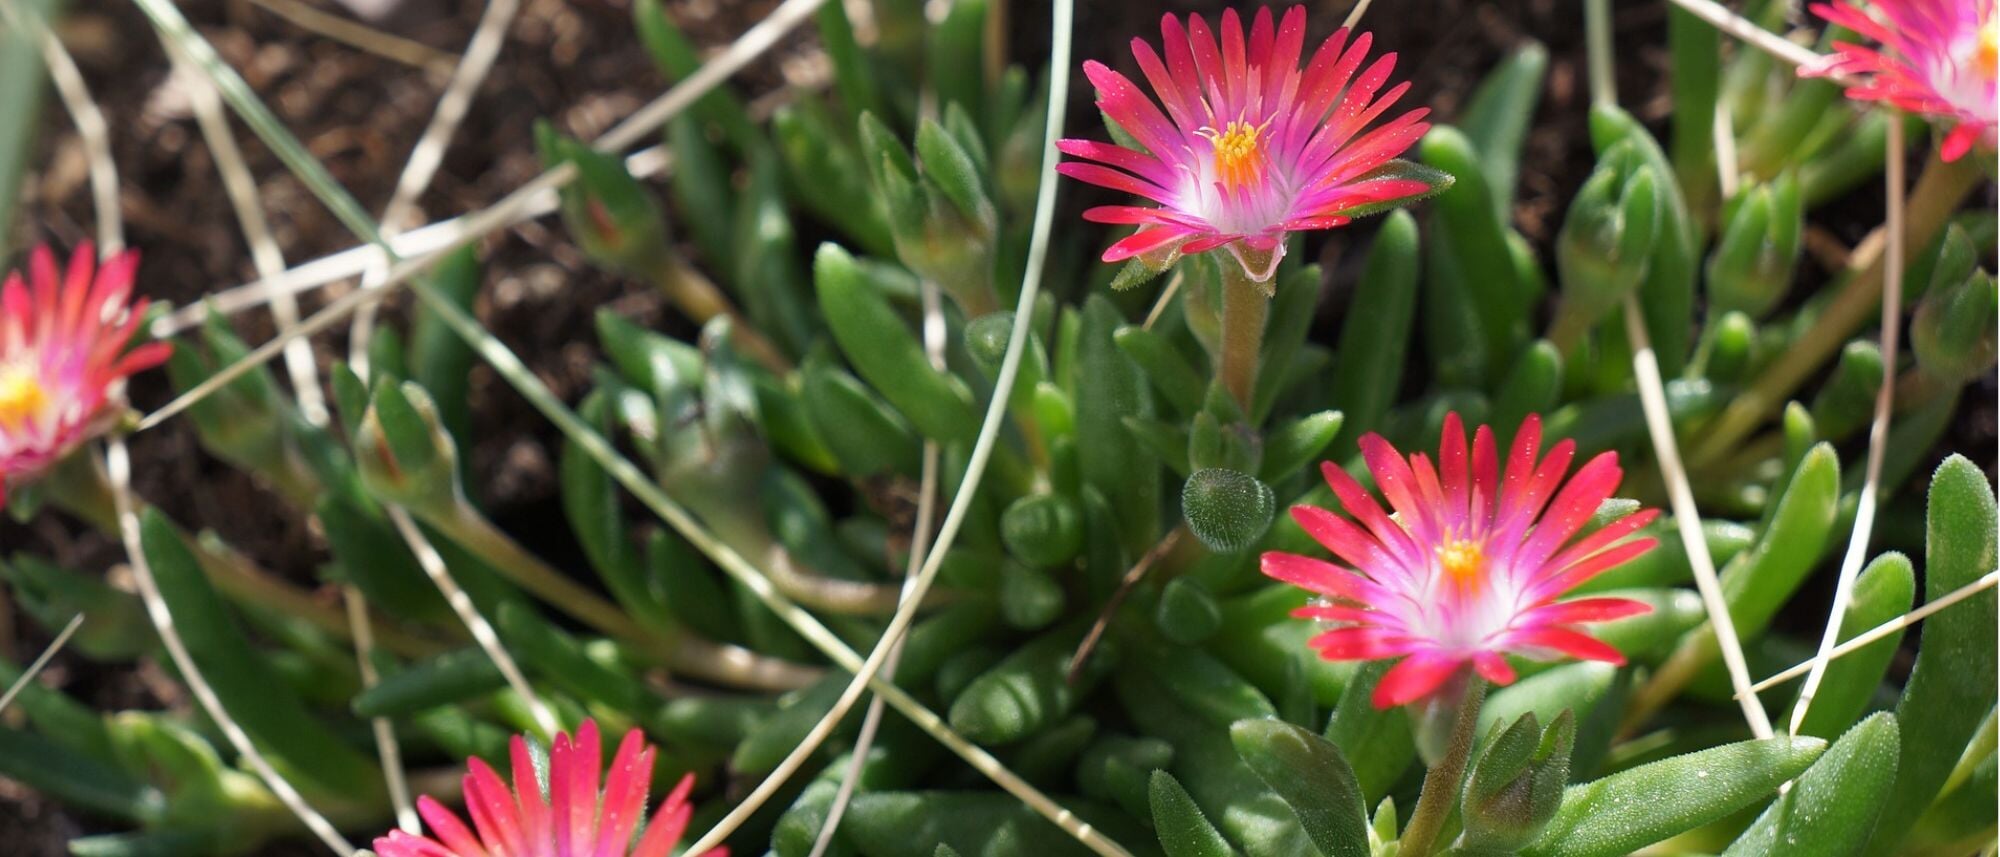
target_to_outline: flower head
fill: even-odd
[[[513,790],[483,760],[472,759],[463,786],[472,825],[470,830],[456,814],[426,795],[417,806],[434,839],[396,830],[374,842],[378,857],[667,857],[684,833],[693,812],[687,800],[694,776],[686,775],[667,797],[634,846],[633,841],[644,812],[656,753],[637,729],[627,733],[619,747],[601,792],[599,785],[602,763],[599,733],[595,721],[586,721],[573,737],[558,733],[549,754],[546,790],[524,739],[515,736],[511,746]],[[706,857],[726,857],[726,850],[718,849]]]
[[[124,381],[131,374],[160,364],[170,352],[168,343],[151,343],[126,351],[145,311],[146,300],[131,300],[138,255],[132,251],[120,253],[98,267],[91,244],[78,246],[65,273],[59,270],[54,255],[44,246],[30,253],[26,282],[17,272],[9,275],[0,290],[0,501],[4,500],[6,484],[33,478],[103,429],[122,405]]]
[[[1083,67],[1098,93],[1097,106],[1144,148],[1140,151],[1089,140],[1062,140],[1060,150],[1085,161],[1065,161],[1057,170],[1073,178],[1144,197],[1160,207],[1104,206],[1087,210],[1085,218],[1100,223],[1139,225],[1137,233],[1112,245],[1102,257],[1109,263],[1157,251],[1193,254],[1227,246],[1254,281],[1268,280],[1282,254],[1285,232],[1337,227],[1369,209],[1437,190],[1434,183],[1381,170],[1426,132],[1425,109],[1410,110],[1364,135],[1362,130],[1389,110],[1408,88],[1407,82],[1383,91],[1396,57],[1389,53],[1363,68],[1373,37],[1339,29],[1300,67],[1306,27],[1304,7],[1292,7],[1275,26],[1269,8],[1257,11],[1247,37],[1237,11],[1223,13],[1219,40],[1202,16],[1190,16],[1185,26],[1171,13],[1161,19],[1165,60],[1143,39],[1132,40],[1133,54],[1158,100],[1158,105],[1127,77],[1094,60]]]
[[[1822,65],[1802,71],[1811,75],[1846,74],[1858,76],[1861,82],[1846,90],[1850,98],[1887,102],[1901,109],[1955,122],[1942,145],[1942,158],[1955,161],[1977,144],[1994,146],[2000,115],[2000,11],[1995,0],[1875,0],[1865,9],[1845,0],[1829,4],[1816,4],[1811,8],[1822,17],[1879,43],[1880,49],[1838,41],[1834,45],[1836,52]]]
[[[1577,540],[1575,536],[1616,488],[1622,475],[1614,452],[1597,455],[1564,484],[1575,447],[1566,439],[1541,456],[1540,418],[1531,416],[1521,427],[1503,472],[1492,430],[1480,426],[1468,451],[1464,428],[1455,413],[1447,417],[1436,466],[1424,453],[1405,457],[1373,433],[1359,441],[1370,472],[1395,514],[1392,518],[1354,478],[1330,462],[1321,469],[1352,521],[1311,505],[1293,507],[1295,521],[1349,567],[1299,555],[1272,551],[1261,558],[1264,574],[1322,595],[1326,600],[1300,608],[1293,615],[1338,624],[1310,641],[1325,660],[1403,659],[1378,684],[1373,703],[1385,709],[1427,697],[1468,664],[1487,680],[1505,685],[1516,676],[1505,655],[1550,659],[1564,655],[1619,664],[1624,660],[1618,650],[1578,630],[1577,625],[1639,615],[1649,606],[1620,598],[1557,599],[1586,580],[1652,549],[1654,538],[1626,539],[1657,516],[1656,509],[1629,515]]]

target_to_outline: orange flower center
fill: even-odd
[[[1475,541],[1460,539],[1453,539],[1436,548],[1435,553],[1440,565],[1449,579],[1465,588],[1471,588],[1480,582],[1484,569],[1485,559],[1481,545]]]
[[[38,376],[28,368],[17,366],[0,366],[0,428],[18,428],[47,407],[49,397]]]
[[[2000,78],[2000,16],[1987,22],[1981,30],[1974,58],[1975,68],[1988,79]]]
[[[1220,132],[1205,128],[1202,134],[1212,142],[1217,179],[1226,190],[1244,187],[1260,180],[1263,172],[1263,157],[1260,145],[1261,128],[1240,120],[1232,121]]]

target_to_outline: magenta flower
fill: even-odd
[[[1138,225],[1138,232],[1112,245],[1102,258],[1111,263],[1143,254],[1192,254],[1226,246],[1254,281],[1267,281],[1282,255],[1285,232],[1335,228],[1362,214],[1441,189],[1450,179],[1407,164],[1400,170],[1390,162],[1427,132],[1426,109],[1411,110],[1364,135],[1363,129],[1390,109],[1410,86],[1401,83],[1378,95],[1394,67],[1395,54],[1385,55],[1361,70],[1373,39],[1366,32],[1350,41],[1347,29],[1336,31],[1300,70],[1306,13],[1295,5],[1275,27],[1268,7],[1256,12],[1247,40],[1237,12],[1223,14],[1219,43],[1203,17],[1190,15],[1186,27],[1171,13],[1161,19],[1165,61],[1142,38],[1132,40],[1133,53],[1160,105],[1122,74],[1091,60],[1083,68],[1099,94],[1098,107],[1143,147],[1141,151],[1089,140],[1061,140],[1061,152],[1096,163],[1069,161],[1057,167],[1063,175],[1148,199],[1160,207],[1101,206],[1084,213],[1091,222]]]
[[[1846,74],[1858,76],[1862,82],[1846,90],[1850,98],[1885,102],[1904,110],[1951,121],[1954,125],[1941,146],[1941,156],[1949,162],[1963,156],[1976,144],[1994,146],[2000,110],[2000,14],[1996,14],[1996,0],[1873,0],[1866,10],[1843,0],[1830,4],[1816,4],[1811,7],[1821,17],[1880,43],[1880,49],[1839,41],[1834,44],[1836,51],[1822,66],[1802,70],[1807,75]]]
[[[595,721],[585,721],[573,740],[569,734],[557,734],[549,755],[546,796],[525,740],[515,736],[511,746],[513,790],[483,760],[472,759],[463,786],[472,824],[470,830],[454,812],[427,796],[420,799],[417,808],[436,838],[426,838],[398,830],[374,841],[378,857],[667,857],[680,840],[693,813],[687,800],[694,778],[687,774],[667,797],[634,846],[633,840],[645,810],[656,752],[637,729],[627,733],[619,747],[601,793],[599,783],[602,764],[599,734]],[[726,857],[727,849],[716,849],[705,857]]]
[[[1261,557],[1264,574],[1315,592],[1327,599],[1295,610],[1295,616],[1338,624],[1309,642],[1323,658],[1334,661],[1403,658],[1380,681],[1372,701],[1382,709],[1424,699],[1468,665],[1494,684],[1510,684],[1516,676],[1506,654],[1547,661],[1564,655],[1622,665],[1618,650],[1578,630],[1577,625],[1643,614],[1650,606],[1621,598],[1557,599],[1586,580],[1652,549],[1654,538],[1626,538],[1658,516],[1654,509],[1627,516],[1580,539],[1572,539],[1617,487],[1622,475],[1615,453],[1598,454],[1565,483],[1575,444],[1565,439],[1540,458],[1541,421],[1532,415],[1523,423],[1503,473],[1491,429],[1480,426],[1469,449],[1458,416],[1446,419],[1437,467],[1423,453],[1405,457],[1374,433],[1359,441],[1369,470],[1395,514],[1391,518],[1353,477],[1329,462],[1321,466],[1325,477],[1352,521],[1311,505],[1292,508],[1294,520],[1350,568],[1296,554],[1270,552]]]
[[[0,290],[0,503],[4,503],[7,484],[34,478],[106,427],[122,408],[125,378],[164,361],[171,350],[167,343],[151,343],[126,351],[148,303],[131,299],[138,254],[127,250],[97,267],[93,246],[86,242],[76,249],[66,272],[59,270],[54,256],[46,246],[31,252],[26,283],[17,272],[9,275]]]

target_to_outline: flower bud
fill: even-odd
[[[1722,233],[1707,263],[1706,272],[1712,306],[1723,311],[1740,311],[1755,319],[1767,315],[1784,296],[1791,282],[1799,256],[1803,217],[1803,212],[1798,182],[1789,172],[1770,185],[1744,189],[1724,207]]]
[[[970,315],[984,314],[996,307],[991,271],[999,217],[985,186],[983,171],[984,153],[934,121],[925,121],[918,130],[916,158],[882,122],[865,113],[861,121],[862,151],[888,212],[889,225],[899,257],[912,271],[939,284]]]
[[[413,382],[396,383],[382,382],[374,390],[371,404],[352,440],[357,464],[364,485],[374,494],[396,504],[429,513],[446,513],[462,500],[454,441],[441,423],[436,405],[425,390]]]
[[[1566,709],[1545,732],[1540,728],[1534,713],[1526,714],[1492,738],[1471,773],[1462,796],[1462,810],[1465,828],[1459,843],[1468,850],[1510,852],[1532,841],[1559,810],[1568,777],[1575,730],[1573,714]]]
[[[1928,373],[1955,382],[1962,381],[1979,374],[1994,363],[1996,288],[1993,276],[1983,271],[1976,271],[1956,284],[1934,282],[1917,309],[1911,329],[1912,349],[1920,366]]]
[[[1184,485],[1182,498],[1183,514],[1189,530],[1209,549],[1218,553],[1234,553],[1248,548],[1267,530],[1275,514],[1276,505],[1274,492],[1269,486],[1243,471],[1220,468],[1210,468],[1194,472]]]
[[[1633,143],[1623,142],[1609,149],[1572,204],[1557,240],[1557,262],[1563,300],[1550,338],[1562,347],[1570,347],[1644,281],[1662,221],[1661,182],[1653,170],[1641,166]]]
[[[270,475],[286,474],[293,463],[287,458],[288,432],[277,385],[268,368],[260,366],[247,372],[195,403],[188,411],[203,446],[232,465]],[[168,376],[178,392],[187,392],[214,375],[220,368],[236,363],[249,353],[219,316],[211,316],[201,329],[201,348],[183,342],[167,359]]]
[[[559,211],[573,238],[594,263],[634,276],[650,276],[658,272],[672,250],[665,218],[654,194],[629,173],[619,156],[600,152],[554,131],[545,121],[535,127],[537,145],[547,169],[570,164],[577,172],[576,179],[561,189]]]

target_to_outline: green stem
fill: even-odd
[[[1222,270],[1223,311],[1219,377],[1224,387],[1242,408],[1247,417],[1251,411],[1270,301],[1260,284],[1251,281],[1240,265],[1232,261],[1223,261],[1220,266]]]
[[[1468,678],[1447,750],[1443,758],[1427,772],[1416,808],[1400,840],[1399,857],[1429,857],[1434,852],[1441,832],[1451,812],[1456,806],[1471,752],[1477,736],[1479,715],[1486,689],[1484,681],[1474,676]]]
[[[1754,384],[1742,391],[1719,416],[1700,447],[1691,455],[1691,465],[1702,466],[1730,452],[1761,420],[1778,407],[1879,310],[1881,291],[1884,287],[1886,231],[1878,227],[1857,250],[1849,267],[1854,275],[1815,320],[1811,328],[1790,344]],[[1928,247],[1963,201],[1979,186],[1979,166],[1975,157],[1946,163],[1933,154],[1908,200],[1904,247]]]

